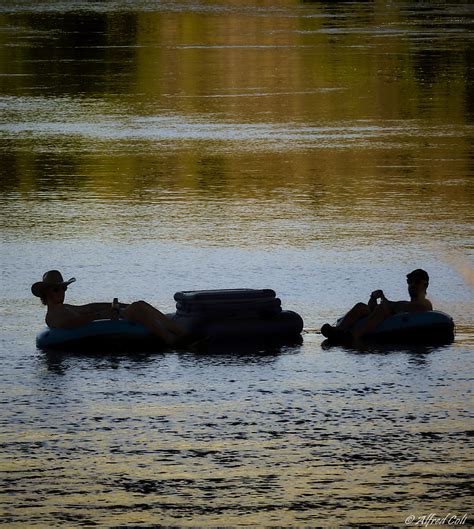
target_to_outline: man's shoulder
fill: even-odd
[[[51,327],[55,327],[61,325],[63,318],[72,314],[76,314],[73,306],[64,304],[62,305],[48,308],[45,319],[46,324]]]
[[[425,299],[423,303],[427,310],[433,310],[433,306],[430,300],[426,298]]]
[[[430,300],[426,298],[423,299],[412,302],[414,306],[419,308],[419,310],[426,311],[430,311],[434,309]]]

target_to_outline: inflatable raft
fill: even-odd
[[[443,344],[452,342],[454,338],[455,326],[453,319],[447,314],[441,311],[433,311],[413,313],[402,313],[394,315],[388,318],[383,322],[372,332],[363,337],[363,341],[368,341],[381,343],[404,344],[422,344],[426,345],[435,344]],[[355,327],[361,325],[364,320],[360,320]]]
[[[233,289],[231,290],[189,291],[177,292],[174,297],[176,304],[176,312],[168,315],[197,337],[204,337],[215,346],[240,343],[253,343],[257,345],[276,345],[295,342],[299,339],[303,328],[303,319],[295,312],[282,310],[280,301],[272,289]],[[100,320],[72,329],[45,328],[36,336],[37,347],[41,349],[77,349],[85,351],[93,350],[138,349],[158,349],[166,347],[163,341],[151,335],[143,325],[124,320]]]

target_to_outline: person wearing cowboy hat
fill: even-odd
[[[68,329],[77,327],[96,320],[105,319],[116,319],[121,318],[143,324],[153,334],[161,338],[169,345],[175,345],[184,341],[189,337],[187,331],[157,309],[144,301],[137,301],[130,304],[94,303],[78,306],[64,303],[66,291],[69,285],[76,281],[74,277],[64,282],[61,272],[55,270],[50,270],[44,274],[42,280],[33,284],[31,288],[33,295],[40,298],[43,304],[47,306],[45,321],[49,327]]]
[[[382,290],[377,290],[373,291],[367,304],[361,303],[357,303],[341,320],[335,327],[327,323],[321,327],[321,333],[326,337],[332,340],[343,343],[349,343],[360,338],[374,330],[377,326],[390,316],[394,314],[405,312],[423,312],[433,310],[432,304],[426,297],[426,293],[429,283],[429,275],[424,269],[417,269],[407,274],[407,282],[410,301],[391,301],[386,298]],[[353,331],[348,330],[364,317],[367,320]]]

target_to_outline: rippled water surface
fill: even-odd
[[[9,527],[198,525],[231,526],[308,526],[370,523],[403,525],[408,515],[474,515],[472,476],[472,423],[474,140],[474,10],[470,2],[420,2],[204,1],[17,2],[5,0],[0,4],[0,142],[1,318],[0,520]],[[79,280],[67,291],[70,302],[146,299],[167,312],[173,310],[173,293],[179,290],[246,287],[275,289],[286,308],[298,311],[306,321],[302,344],[273,350],[199,354],[173,351],[124,354],[49,354],[35,349],[34,336],[42,326],[43,308],[30,294],[30,285],[51,267]],[[455,343],[443,347],[327,348],[316,330],[379,287],[392,299],[406,299],[405,273],[421,266],[431,275],[429,294],[436,308],[452,314],[458,327]]]

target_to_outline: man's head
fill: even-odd
[[[67,289],[68,285],[75,281],[74,277],[65,282],[60,272],[56,270],[50,270],[44,274],[42,280],[32,285],[31,290],[34,296],[40,297],[43,304],[47,304],[48,300],[50,300],[56,303],[64,301],[64,294]]]
[[[413,298],[425,293],[428,287],[429,283],[429,275],[425,270],[421,269],[416,269],[409,273],[407,276],[408,291],[411,298]]]

